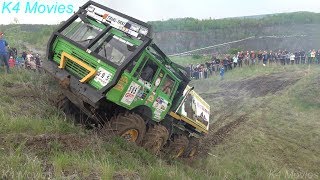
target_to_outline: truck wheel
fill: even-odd
[[[147,132],[143,141],[143,147],[145,148],[152,153],[156,155],[158,155],[160,151],[164,145],[167,141],[169,136],[169,132],[168,132],[167,128],[161,125],[156,125],[152,127],[150,127],[150,128]]]
[[[194,157],[196,154],[198,150],[199,144],[199,140],[200,139],[196,138],[193,137],[189,139],[189,143],[187,148],[186,148],[184,153],[183,156],[186,157]]]
[[[56,99],[53,100],[53,105],[64,112],[66,115],[70,115],[71,113],[70,107],[71,105],[71,101],[63,94],[59,94]]]
[[[123,113],[125,114],[120,114],[116,116],[113,116],[110,121],[110,125],[112,130],[115,134],[120,136],[131,142],[135,142],[136,144],[140,144],[144,136],[146,129],[145,123],[143,119],[138,114],[130,113]]]
[[[186,148],[187,148],[189,141],[188,143],[188,138],[184,135],[175,135],[175,136],[172,142],[170,143],[169,148],[169,152],[172,156],[173,158],[177,158],[181,156]]]

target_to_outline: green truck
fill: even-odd
[[[186,75],[185,68],[171,61],[152,40],[152,30],[150,25],[146,23],[94,2],[90,1],[81,6],[69,19],[62,23],[52,35],[47,46],[47,61],[43,63],[43,68],[58,81],[65,97],[63,103],[67,101],[87,115],[94,122],[103,124],[101,131],[121,136],[126,139],[144,147],[152,153],[157,154],[162,150],[171,154],[175,157],[184,156],[188,157],[195,156],[201,137],[208,133],[209,125],[210,106],[187,84],[191,81]]]

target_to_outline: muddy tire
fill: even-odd
[[[48,97],[48,100],[51,105],[59,109],[63,109],[68,106],[69,101],[67,97],[62,93],[58,93],[60,94],[54,94]]]
[[[135,142],[136,144],[140,144],[145,134],[146,128],[145,122],[140,115],[133,113],[122,113],[120,114],[112,117],[110,121],[110,130],[112,131],[113,135],[117,135],[122,137],[131,142]]]
[[[71,108],[72,108],[72,103],[65,95],[61,93],[61,94],[54,96],[50,97],[50,99],[49,100],[52,105],[58,109],[65,113],[66,116],[70,116],[72,113],[73,112]]]
[[[64,111],[68,111],[70,107],[69,107],[71,102],[70,101],[65,95],[61,94],[61,96],[60,94],[54,103],[54,106]]]
[[[177,158],[183,155],[183,153],[187,147],[189,142],[187,137],[184,135],[175,135],[173,140],[170,144],[168,148],[168,152],[171,156],[173,158]]]
[[[183,158],[184,157],[190,158],[193,157],[197,154],[199,146],[200,143],[198,138],[193,137],[189,139],[189,143],[183,154]]]
[[[160,151],[166,143],[168,139],[169,135],[167,128],[161,125],[156,125],[152,127],[150,127],[150,128],[147,132],[143,141],[142,146],[153,154],[158,155]]]

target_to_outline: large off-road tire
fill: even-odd
[[[72,102],[62,93],[55,95],[49,97],[48,99],[51,105],[52,105],[63,112],[67,118],[67,115],[68,117],[69,115],[70,117],[73,112],[72,107]]]
[[[70,101],[65,95],[61,94],[57,96],[57,97],[53,103],[54,103],[53,105],[63,112],[65,116],[65,118],[73,119],[75,121],[73,122],[79,123],[83,125],[89,125],[89,122],[87,122],[88,118],[85,114]]]
[[[172,142],[170,142],[170,144],[168,148],[169,154],[170,154],[172,158],[177,158],[183,155],[184,150],[187,148],[189,142],[187,137],[184,135],[176,135],[172,138],[174,138]]]
[[[184,157],[190,158],[193,157],[197,154],[199,146],[200,143],[198,138],[192,137],[190,138],[189,139],[189,143],[183,154],[183,158]]]
[[[65,95],[61,94],[60,94],[54,102],[54,106],[55,106],[59,109],[60,109],[65,112],[68,111],[69,111],[71,101],[70,103],[70,101]]]
[[[169,135],[169,133],[166,127],[162,125],[156,125],[154,126],[149,128],[149,129],[146,134],[142,144],[143,147],[152,153],[156,155],[158,155],[160,151],[166,143],[168,139]]]
[[[121,113],[117,115],[112,117],[110,121],[110,126],[111,130],[114,135],[118,135],[122,137],[131,142],[134,142],[139,145],[143,139],[145,134],[146,128],[145,122],[140,115],[133,113]]]

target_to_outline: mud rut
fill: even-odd
[[[305,72],[287,72],[281,73],[269,74],[252,78],[242,80],[231,83],[224,83],[220,85],[221,90],[217,92],[213,93],[202,93],[201,96],[207,101],[216,101],[216,104],[220,104],[223,106],[214,110],[211,115],[220,114],[220,116],[210,125],[211,129],[209,133],[202,141],[200,145],[200,149],[199,156],[202,157],[207,156],[211,148],[220,144],[226,141],[229,136],[240,126],[247,121],[247,116],[255,110],[255,109],[264,107],[269,101],[265,100],[253,108],[251,112],[247,112],[244,114],[236,116],[235,114],[238,109],[239,111],[239,104],[243,103],[246,98],[256,98],[265,96],[269,94],[274,94],[281,93],[285,89],[293,85],[300,79],[305,75]],[[232,120],[228,124],[222,125],[227,119]],[[227,107],[231,110],[230,111],[226,111],[223,109]]]

